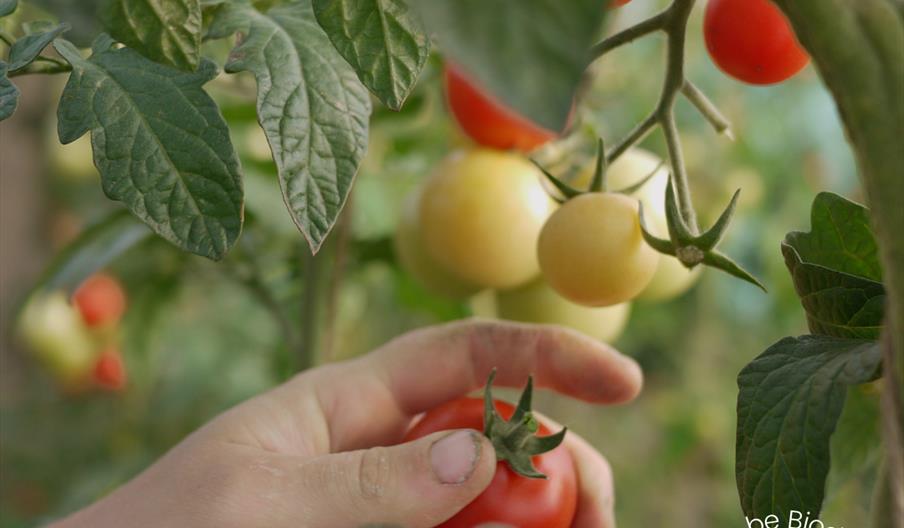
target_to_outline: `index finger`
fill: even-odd
[[[373,353],[347,365],[348,371],[324,377],[318,385],[318,397],[325,408],[333,450],[342,450],[380,443],[407,426],[413,416],[482,387],[492,369],[497,368],[497,384],[503,386],[522,386],[532,374],[537,385],[589,402],[613,404],[633,400],[642,386],[642,374],[637,364],[611,347],[579,333],[555,326],[519,324],[495,321],[470,320],[419,330],[396,338]],[[339,408],[345,412],[328,412]],[[334,378],[341,375],[341,384]]]

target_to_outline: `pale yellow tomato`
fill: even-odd
[[[536,253],[536,245],[541,228],[556,206],[540,183],[541,173],[531,163],[517,154],[483,149],[457,151],[443,160],[426,182],[421,198],[420,214],[422,237],[428,254],[447,270],[466,282],[487,288],[508,288],[520,285],[537,276],[539,269]]]
[[[406,198],[403,204],[394,239],[396,255],[402,268],[427,290],[450,298],[459,299],[467,297],[477,292],[479,288],[460,279],[442,268],[425,250],[420,227],[418,214],[421,190],[417,189]]]
[[[659,260],[659,255],[643,239],[639,224],[637,200],[621,194],[609,193],[588,193],[569,200],[552,215],[543,228],[538,242],[538,257],[544,277],[557,292],[571,301],[588,306],[609,306],[629,301],[641,292],[651,280]]]
[[[631,307],[630,303],[623,303],[605,307],[588,307],[569,301],[557,293],[542,279],[538,279],[516,289],[499,291],[495,295],[498,316],[503,319],[530,323],[555,324],[576,330],[604,342],[612,342],[621,335],[628,321]]]
[[[634,186],[655,171],[654,175],[642,186],[631,195],[643,203],[645,220],[651,233],[660,238],[669,238],[665,214],[665,193],[669,176],[668,165],[653,153],[639,148],[631,148],[620,157],[607,169],[607,180],[610,190],[616,191]],[[638,299],[650,301],[663,301],[674,298],[688,290],[698,279],[702,271],[702,265],[689,270],[676,259],[667,255],[662,255],[655,273],[648,286],[638,295]],[[589,183],[593,173],[593,166],[582,171],[580,178]]]

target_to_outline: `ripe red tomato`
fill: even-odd
[[[126,307],[126,295],[117,279],[104,273],[97,273],[84,281],[73,294],[72,301],[79,311],[86,325],[90,327],[108,326],[115,324],[121,319]]]
[[[487,523],[495,523],[522,528],[567,528],[571,526],[577,503],[577,480],[572,459],[565,446],[561,445],[552,450],[532,458],[535,468],[549,478],[545,479],[528,478],[517,474],[504,462],[499,462],[493,479],[487,489],[453,517],[442,524],[437,528],[471,528]],[[428,412],[406,435],[406,442],[439,431],[465,428],[483,430],[484,401],[477,398],[460,398],[440,406]],[[494,400],[497,411],[504,419],[509,420],[515,407],[502,401]],[[543,437],[552,433],[541,423],[538,434]]]
[[[121,390],[125,387],[127,380],[127,372],[119,349],[115,347],[109,347],[103,351],[96,361],[93,372],[93,380],[97,386],[108,390],[117,391]]]
[[[608,6],[611,10],[611,8],[619,7],[625,5],[631,1],[632,0],[610,0]]]
[[[808,55],[800,46],[788,21],[780,10],[770,0],[709,0],[705,10],[703,31],[709,54],[722,71],[733,77],[750,84],[765,85],[784,81],[800,71],[809,61]]]
[[[474,85],[463,73],[453,66],[447,64],[445,68],[444,81],[448,105],[463,132],[480,145],[503,150],[515,149],[524,152],[528,152],[555,138],[557,134],[533,123],[497,101]]]

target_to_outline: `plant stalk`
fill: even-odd
[[[884,335],[886,351],[883,365],[886,378],[883,388],[885,392],[882,418],[887,452],[889,499],[887,516],[897,528],[904,527],[904,465],[901,461],[901,440],[904,436],[904,393],[900,387],[904,376],[904,237],[900,234],[904,221],[904,151],[900,144],[904,131],[904,105],[900,102],[904,89],[904,8],[898,0],[774,0],[788,17],[802,45],[807,49],[818,72],[834,98],[855,156],[879,247],[879,255],[883,268],[883,280],[887,293]]]

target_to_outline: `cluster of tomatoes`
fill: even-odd
[[[27,304],[20,320],[19,332],[28,348],[67,392],[78,392],[97,389],[117,392],[124,389],[127,382],[127,373],[118,342],[119,325],[126,308],[126,294],[116,277],[99,272],[85,280],[68,300],[62,291],[42,292],[36,293]]]
[[[558,206],[540,171],[523,155],[557,137],[514,113],[475,86],[462,72],[449,64],[444,73],[448,107],[462,129],[477,145],[449,154],[406,202],[396,235],[397,256],[405,269],[431,291],[454,298],[465,298],[486,290],[477,313],[516,321],[561,324],[608,342],[618,337],[628,318],[631,299],[666,300],[689,288],[700,272],[685,269],[677,260],[657,254],[643,241],[638,218],[638,202],[643,202],[650,229],[660,236],[667,236],[663,199],[669,174],[655,155],[639,149],[628,151],[606,171],[610,189],[624,189],[646,180],[631,196],[615,193],[587,193]],[[587,187],[593,174],[592,163],[571,182],[577,187]]]
[[[663,200],[669,172],[655,155],[640,149],[628,150],[607,169],[608,189],[631,189],[630,195],[613,192],[584,193],[557,206],[539,171],[524,155],[555,139],[559,133],[538,126],[494,99],[455,65],[445,65],[444,84],[449,109],[461,129],[476,145],[451,153],[405,203],[396,236],[397,255],[403,267],[429,290],[454,298],[476,296],[475,313],[528,322],[553,323],[571,327],[607,342],[617,338],[627,321],[632,299],[666,300],[685,292],[699,276],[699,268],[688,270],[676,259],[656,253],[642,238],[638,217],[638,203],[642,203],[649,230],[657,236],[668,239]],[[789,78],[805,66],[808,60],[783,14],[767,0],[709,0],[705,12],[704,35],[712,60],[727,74],[751,84],[769,84]],[[577,188],[586,188],[594,170],[589,166],[570,183]],[[624,5],[628,1],[614,0],[609,7]]]

